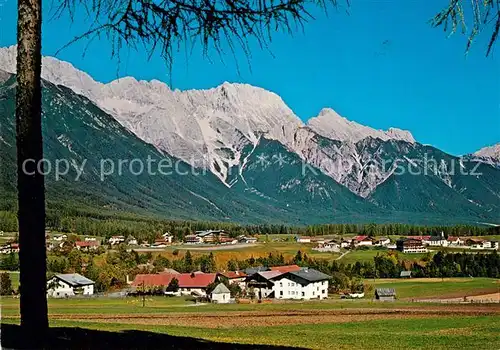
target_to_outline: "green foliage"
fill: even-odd
[[[177,292],[179,289],[179,284],[177,278],[173,278],[170,282],[166,289],[166,291],[173,292]]]
[[[0,269],[3,270],[11,271],[15,271],[19,270],[19,258],[17,253],[11,253],[5,256],[2,256],[0,262]]]
[[[0,295],[11,295],[13,292],[12,284],[11,279],[9,273],[5,272],[1,272],[3,273],[0,273]]]

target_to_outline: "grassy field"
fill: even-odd
[[[78,327],[91,330],[110,331],[125,335],[134,330],[134,337],[147,335],[146,343],[151,337],[168,336],[163,342],[172,346],[172,337],[186,337],[203,340],[206,348],[218,348],[217,343],[268,345],[320,349],[369,349],[387,347],[397,349],[448,349],[452,348],[471,349],[500,349],[500,304],[482,305],[444,305],[401,302],[383,303],[364,301],[345,301],[337,300],[264,304],[196,305],[181,298],[148,297],[144,309],[140,298],[108,299],[50,300],[49,307],[51,327]],[[17,299],[5,298],[2,302],[2,323],[15,324],[19,322]],[[391,282],[382,280],[381,285]]]
[[[386,279],[368,280],[365,283],[376,288],[395,288],[399,299],[404,299],[441,298],[448,298],[470,296],[500,292],[500,284],[499,280],[488,278],[418,278],[414,279]],[[368,296],[371,297],[373,294],[373,290]]]

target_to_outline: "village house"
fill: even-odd
[[[95,282],[77,273],[71,274],[57,274],[47,282],[47,296],[56,298],[60,298],[69,297],[77,295],[93,295]]]
[[[306,236],[297,236],[295,239],[297,243],[311,243],[312,237]]]
[[[280,276],[274,278],[274,297],[278,299],[302,299],[306,300],[313,299],[323,299],[328,297],[328,284],[329,276],[314,269],[308,268],[303,268],[298,271],[293,271],[287,272]]]
[[[340,245],[333,240],[329,241],[322,244],[320,243],[315,247],[311,249],[313,250],[321,252],[339,252],[340,250]]]
[[[97,241],[97,238],[95,237],[86,237],[85,236],[84,241]]]
[[[353,238],[354,246],[358,247],[359,246],[372,246],[373,244],[373,240],[371,237],[365,236],[361,235],[363,236],[356,236]]]
[[[428,245],[429,241],[431,237],[430,235],[425,235],[427,236],[409,236],[403,237],[409,239],[417,240],[421,241],[423,245]]]
[[[350,248],[352,243],[352,239],[342,239],[340,245],[341,248]]]
[[[319,245],[322,244],[324,244],[326,241],[326,239],[322,237],[312,237],[311,239],[311,243],[315,243]]]
[[[257,238],[248,236],[245,236],[243,235],[238,237],[238,241],[239,243],[248,244],[253,244],[257,242]]]
[[[396,297],[396,294],[395,289],[391,288],[376,288],[375,291],[375,297],[377,300],[384,301],[395,301]]]
[[[315,298],[322,299],[328,297],[328,282],[331,277],[314,269],[306,268],[300,268],[297,270],[289,266],[287,269],[281,270],[262,271],[254,274],[247,279],[247,288],[252,288],[256,292],[256,296],[260,299],[266,298],[289,299],[302,299],[306,300]]]
[[[484,249],[484,246],[485,240],[478,238],[468,238],[467,240],[466,238],[465,245],[467,246],[471,249]]]
[[[222,230],[208,230],[204,231],[197,231],[195,232],[196,236],[200,237],[201,238],[203,243],[210,244],[217,243],[226,242],[229,237],[229,235],[226,231]]]
[[[210,298],[212,302],[221,304],[224,303],[229,303],[230,301],[231,296],[230,295],[230,291],[223,283],[219,283],[210,294]]]
[[[408,238],[406,239],[401,239],[396,242],[397,250],[398,250],[404,253],[423,253],[427,252],[427,248],[425,248],[421,240]]]
[[[62,241],[67,239],[67,235],[65,234],[58,234],[54,235],[52,239],[55,241]]]
[[[461,237],[456,237],[450,236],[447,238],[448,246],[450,246],[455,247],[460,246],[464,244],[464,241],[459,238]]]
[[[229,284],[236,284],[243,290],[244,290],[246,286],[245,281],[247,277],[246,273],[242,271],[228,271],[224,272],[220,272],[216,275],[218,275],[218,279],[221,280],[222,278],[226,278],[228,280]]]
[[[226,245],[229,244],[237,244],[238,242],[238,240],[234,238],[228,237],[223,237],[219,238],[217,243]]]
[[[196,235],[186,235],[184,239],[184,242],[187,244],[202,244],[204,239]]]
[[[129,235],[126,240],[127,245],[138,245],[138,242],[136,238],[131,235]]]
[[[125,237],[123,236],[112,236],[108,241],[109,244],[112,245],[116,245],[121,243],[125,241]]]
[[[392,241],[388,238],[386,237],[380,237],[375,243],[376,246],[384,247],[389,245],[391,242]]]
[[[76,241],[75,244],[75,248],[79,250],[84,251],[96,250],[99,246],[98,242],[96,241]]]
[[[429,246],[446,247],[448,246],[448,240],[445,238],[443,233],[439,234],[441,235],[433,236],[431,236],[428,242],[428,244]]]
[[[162,236],[163,240],[169,243],[170,244],[172,243],[173,239],[173,235],[169,232],[165,232]]]
[[[169,243],[162,238],[160,239],[156,239],[154,243],[152,245],[151,243],[151,248],[164,248],[170,245],[170,243]]]

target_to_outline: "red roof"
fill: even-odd
[[[145,286],[168,286],[171,280],[174,276],[175,275],[164,273],[162,274],[139,274],[137,275],[132,283],[132,286],[138,287],[143,286],[143,282]]]
[[[457,237],[449,236],[448,239],[448,241],[455,241],[459,240],[459,237]]]
[[[288,272],[299,271],[301,268],[297,265],[288,265],[286,266],[282,266],[270,267],[270,270],[273,271],[278,271],[284,273]]]
[[[368,240],[366,239],[371,240],[371,238],[365,235],[363,236],[358,236],[354,237],[354,240],[359,242],[362,241],[366,240]]]
[[[76,241],[75,244],[75,246],[80,247],[87,247],[96,246],[99,244],[95,241]]]
[[[179,283],[179,287],[184,288],[196,288],[194,287],[204,288],[215,281],[216,275],[215,273],[192,274],[186,273],[185,274],[173,275],[178,279]]]
[[[208,273],[192,274],[188,273],[176,274],[163,273],[161,274],[137,274],[131,286],[141,287],[144,281],[144,286],[167,286],[173,278],[177,278],[180,288],[206,288],[210,283],[215,282],[216,274],[212,273]]]
[[[247,276],[244,272],[240,271],[227,271],[219,274],[229,279],[242,278]]]

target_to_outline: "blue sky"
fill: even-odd
[[[410,130],[419,142],[436,146],[452,154],[463,154],[500,141],[500,63],[498,45],[489,58],[484,56],[488,37],[487,32],[478,38],[468,56],[464,55],[465,37],[458,34],[449,38],[441,29],[431,28],[427,21],[448,1],[352,0],[348,15],[344,9],[331,11],[328,17],[316,10],[317,20],[306,24],[304,32],[298,32],[292,37],[277,32],[270,47],[272,55],[252,44],[251,72],[243,52],[237,52],[238,71],[235,60],[231,55],[224,57],[224,63],[214,54],[209,61],[203,57],[200,48],[195,48],[190,54],[182,51],[176,54],[172,77],[173,87],[181,89],[213,87],[225,81],[249,83],[278,93],[303,121],[317,115],[322,108],[330,107],[349,119],[372,127],[385,129],[392,126]],[[74,44],[60,53],[57,58],[69,61],[98,80],[105,82],[130,74],[138,79],[156,79],[171,82],[166,67],[159,54],[148,61],[145,53],[126,50],[122,52],[120,66],[117,70],[117,60],[110,57],[109,42],[103,39],[90,44],[86,56],[82,57],[85,42]],[[43,41],[43,55],[52,55],[73,37],[88,28],[81,17],[73,24],[66,18],[49,22],[49,12],[44,10]],[[13,45],[16,37],[16,0],[0,0],[0,46]]]

